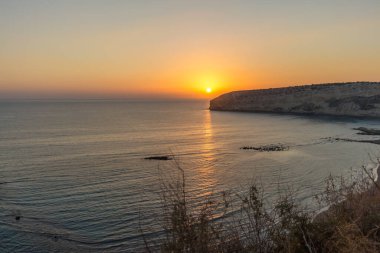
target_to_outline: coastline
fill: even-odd
[[[354,117],[380,117],[380,111],[379,107],[380,101],[380,82],[350,82],[346,83],[336,83],[312,85],[294,86],[279,88],[256,90],[250,90],[234,91],[223,94],[211,100],[209,109],[217,111],[236,111],[257,112],[288,113],[293,113],[311,115],[353,116]]]
[[[379,179],[380,171],[380,162],[378,162],[372,170],[373,176],[374,177],[370,179],[373,180],[372,184],[369,189],[365,191],[355,193],[358,195],[363,195],[374,196],[375,194],[380,195],[380,177]],[[322,208],[316,212],[316,213],[312,218],[312,222],[320,222],[324,220],[333,211],[332,209],[338,207],[336,206],[344,205],[347,201],[347,199],[343,199],[337,203],[333,203],[327,206]],[[368,169],[368,165],[366,169],[367,171]],[[369,175],[366,176],[370,177]]]

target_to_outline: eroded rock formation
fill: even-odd
[[[270,112],[283,113],[294,113],[317,114],[354,116],[363,116],[380,117],[380,82],[352,82],[350,83],[337,83],[299,86],[258,90],[236,91],[224,94],[210,101],[210,110],[235,111]]]

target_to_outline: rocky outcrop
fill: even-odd
[[[375,129],[363,127],[358,127],[360,128],[352,128],[355,130],[361,131],[356,134],[360,135],[380,135],[380,131],[379,129]]]
[[[268,144],[270,145],[254,146],[244,146],[239,149],[246,150],[253,150],[261,152],[265,152],[280,151],[285,151],[289,150],[289,146],[288,146],[281,144]]]
[[[210,110],[233,111],[268,112],[283,113],[321,114],[332,115],[361,116],[380,117],[380,82],[352,82],[350,83],[338,83],[296,86],[291,87],[256,90],[236,91],[224,94],[210,101]]]

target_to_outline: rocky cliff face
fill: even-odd
[[[286,113],[324,114],[329,115],[363,116],[380,117],[380,82],[355,82],[351,83],[337,83],[299,86],[258,90],[237,91],[224,94],[210,101],[210,110],[235,111],[269,112]]]

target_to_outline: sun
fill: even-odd
[[[212,92],[212,88],[208,87],[206,89],[206,93],[211,93]]]

